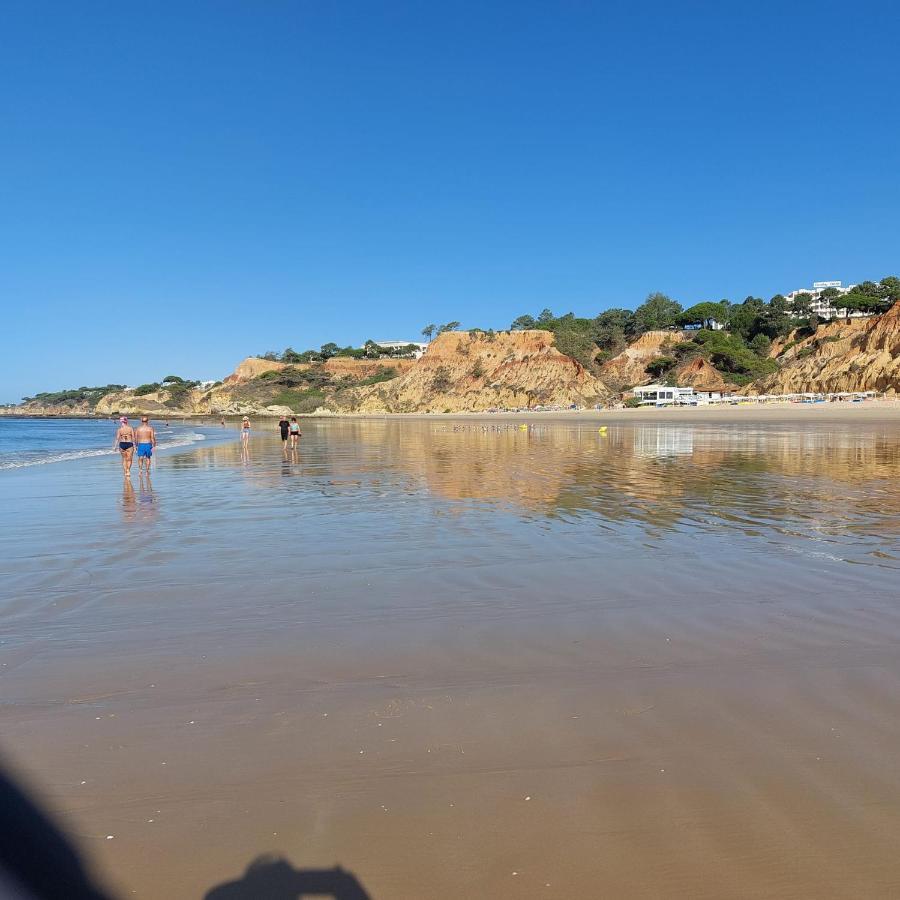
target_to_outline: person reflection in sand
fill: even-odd
[[[133,484],[131,480],[127,478],[123,480],[123,491],[121,503],[124,521],[129,522],[134,520],[137,508],[137,504],[135,492]]]
[[[140,491],[138,499],[138,506],[142,519],[156,519],[158,511],[150,474],[141,473],[139,484]]]

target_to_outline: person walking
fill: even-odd
[[[139,469],[142,474],[145,469],[149,477],[152,454],[157,444],[155,430],[149,423],[149,417],[145,415],[141,417],[141,423],[135,431],[135,435],[137,444],[137,454],[139,462]]]
[[[114,447],[118,448],[122,458],[123,476],[129,477],[134,455],[136,439],[134,430],[130,424],[127,416],[122,416],[119,421],[120,423],[114,439]]]
[[[278,423],[283,447],[286,450],[288,446],[289,432],[290,425],[287,418],[283,415],[282,415]]]
[[[290,423],[289,428],[291,445],[291,449],[297,449],[299,439],[301,435],[299,424],[296,417],[292,417]]]

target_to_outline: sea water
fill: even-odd
[[[113,446],[118,424],[118,420],[71,418],[7,418],[0,418],[0,470],[20,468],[117,453]],[[190,446],[220,433],[222,429],[215,430],[191,424],[154,422],[159,449]],[[131,424],[138,425],[136,418]]]

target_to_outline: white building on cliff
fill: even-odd
[[[835,299],[821,296],[825,290],[832,288],[842,295],[851,292],[856,285],[843,286],[840,280],[834,281],[820,281],[814,282],[812,288],[803,288],[792,291],[784,295],[788,303],[792,305],[796,297],[800,294],[809,294],[812,298],[811,307],[813,313],[823,319],[831,319],[837,317],[842,317],[846,315],[845,311],[835,304]],[[864,317],[868,314],[858,311],[850,311],[850,318]]]

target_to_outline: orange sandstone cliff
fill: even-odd
[[[607,387],[581,364],[557,350],[553,333],[537,330],[499,333],[471,332],[448,332],[436,337],[424,355],[399,377],[381,384],[350,390],[337,397],[332,408],[342,412],[460,412],[545,405],[592,405],[610,395]]]
[[[749,385],[744,391],[748,394],[851,391],[874,390],[895,394],[900,392],[900,300],[881,316],[847,321],[834,320],[819,326],[814,334],[797,342],[782,353],[779,359],[781,367],[778,371]]]
[[[652,380],[646,371],[646,367],[653,359],[666,355],[666,347],[681,340],[680,332],[659,330],[646,332],[619,353],[603,363],[600,368],[600,377],[606,382],[619,388],[631,387],[642,384],[648,383]]]

